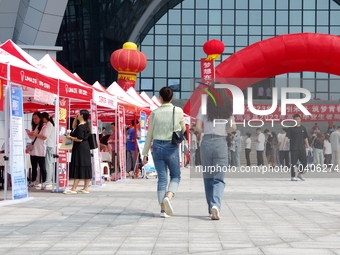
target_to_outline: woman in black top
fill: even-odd
[[[81,194],[85,194],[89,193],[88,188],[90,182],[92,178],[92,172],[91,159],[90,148],[89,144],[88,139],[90,133],[90,129],[88,121],[89,116],[89,112],[86,110],[81,110],[76,116],[73,122],[72,126],[73,130],[71,134],[66,137],[74,142],[73,143],[71,161],[69,167],[69,178],[75,178],[71,189],[64,192],[64,194],[75,194],[79,193]],[[78,185],[81,179],[84,179],[84,188],[78,191],[76,191]],[[78,120],[79,124],[76,124]]]

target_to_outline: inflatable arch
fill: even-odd
[[[290,34],[273,37],[253,44],[235,53],[216,67],[216,77],[231,83],[238,86],[242,90],[261,80],[281,74],[295,72],[302,72],[306,71],[328,73],[340,76],[340,37],[335,35],[310,33],[301,33],[297,34]],[[184,112],[194,117],[196,116],[200,103],[200,97],[202,90],[196,89],[187,103],[184,108]]]

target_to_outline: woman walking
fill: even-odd
[[[45,140],[47,139],[46,131],[46,127],[43,122],[43,118],[41,112],[35,112],[32,116],[32,123],[31,121],[32,128],[32,132],[29,134],[32,138],[33,149],[29,151],[32,168],[32,183],[28,185],[31,188],[36,186],[37,172],[37,168],[39,164],[40,173],[42,178],[42,183],[41,188],[42,190],[46,189],[46,173],[45,162],[46,148],[46,144]]]
[[[152,152],[155,168],[157,169],[158,177],[158,185],[157,187],[158,199],[161,209],[160,217],[165,218],[173,215],[173,208],[171,202],[172,199],[175,195],[180,181],[181,175],[179,157],[179,145],[171,143],[173,131],[181,131],[183,134],[185,130],[185,123],[182,109],[174,106],[171,102],[173,98],[173,90],[169,87],[163,87],[159,93],[162,105],[151,113],[149,121],[149,127],[144,148],[142,153],[143,157],[143,165],[147,164],[147,158],[149,149],[152,141],[153,141]],[[170,182],[168,186],[168,175],[167,168],[169,169],[170,175]]]
[[[43,120],[44,124],[46,127],[46,138],[47,136],[46,143],[46,153],[45,157],[46,173],[46,187],[48,188],[52,186],[52,175],[54,172],[53,156],[55,147],[56,147],[55,136],[55,131],[54,127],[55,125],[53,120],[49,115],[47,112],[43,112],[42,115]]]
[[[70,169],[69,176],[71,178],[75,178],[71,189],[64,191],[64,194],[87,194],[90,192],[88,190],[89,184],[92,178],[92,172],[91,159],[90,148],[89,144],[88,139],[90,133],[90,129],[88,120],[89,116],[89,112],[86,110],[81,110],[76,116],[73,122],[72,126],[73,130],[70,135],[67,135],[67,138],[73,141],[71,160],[69,168]],[[84,179],[84,188],[78,191],[76,190],[79,183],[81,179]]]
[[[231,133],[237,129],[235,124],[231,126],[230,122],[235,123],[234,118],[232,115],[233,110],[232,107],[232,101],[228,96],[225,89],[216,89],[221,99],[219,104],[215,104],[211,97],[207,97],[207,114],[202,114],[201,108],[198,112],[196,127],[198,132],[203,133],[203,123],[204,125],[204,135],[201,144],[201,161],[202,165],[206,199],[208,206],[208,212],[212,220],[219,220],[220,218],[219,213],[221,209],[221,203],[223,196],[225,185],[224,179],[225,173],[221,169],[228,166],[228,150],[226,140],[228,133]],[[221,125],[213,123],[217,119],[221,119],[228,120],[228,124]],[[214,171],[210,171],[208,170],[214,167]]]

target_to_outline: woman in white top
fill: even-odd
[[[228,150],[226,140],[228,133],[231,133],[236,130],[236,127],[233,115],[232,100],[229,98],[225,89],[216,89],[214,93],[221,97],[217,105],[212,98],[208,96],[207,103],[206,114],[202,114],[202,106],[197,117],[196,128],[198,132],[203,132],[203,123],[204,125],[204,134],[201,145],[200,150],[202,169],[204,181],[206,199],[208,206],[208,212],[212,220],[219,220],[220,218],[219,214],[221,207],[225,185],[224,179],[225,173],[225,168],[228,167]],[[225,122],[215,123],[215,120],[228,120],[227,125]]]
[[[332,155],[332,150],[330,140],[330,136],[327,132],[325,135],[324,146],[324,156],[325,162],[324,162],[327,166],[327,168],[329,168],[331,167]]]
[[[251,135],[250,133],[246,133],[247,138],[245,140],[245,153],[247,164],[247,166],[250,166],[251,165],[250,160],[251,144]]]
[[[46,133],[47,129],[43,122],[42,114],[39,112],[35,112],[32,116],[32,123],[31,121],[32,128],[32,132],[28,135],[32,136],[33,150],[29,151],[32,168],[32,181],[29,187],[33,188],[36,184],[37,172],[37,168],[39,164],[40,173],[42,178],[42,184],[41,189],[46,189],[46,170],[45,165],[46,145],[46,141],[47,137]]]
[[[46,129],[46,135],[47,139],[46,140],[46,157],[45,155],[46,170],[47,174],[46,175],[46,185],[51,187],[52,183],[52,176],[54,167],[53,163],[53,159],[54,149],[56,147],[55,136],[55,130],[54,126],[55,126],[53,119],[51,118],[47,112],[43,112],[42,114],[44,125],[45,123]]]
[[[173,97],[173,90],[169,87],[163,87],[159,93],[162,105],[151,113],[149,121],[148,131],[144,148],[142,153],[143,157],[143,165],[147,164],[147,159],[149,148],[153,140],[152,153],[155,167],[158,174],[158,185],[157,189],[158,195],[158,200],[161,207],[161,212],[160,216],[164,218],[172,216],[173,212],[171,201],[177,190],[181,176],[179,156],[179,145],[171,143],[173,131],[181,131],[183,134],[185,130],[185,123],[182,109],[171,104]],[[169,169],[170,175],[170,182],[168,186],[168,177],[167,168]]]

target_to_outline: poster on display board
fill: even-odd
[[[67,188],[69,184],[68,171],[69,173],[68,164],[68,150],[62,150],[58,145],[58,150],[56,154],[59,155],[58,162],[58,182],[59,188]],[[59,137],[58,135],[59,140],[58,142],[60,146],[63,142],[67,133],[67,119],[68,113],[69,99],[64,98],[60,98],[59,101],[59,113],[58,117],[59,121]]]
[[[10,139],[9,154],[10,155],[9,159],[11,163],[11,171],[12,193],[12,199],[28,198],[27,178],[25,166],[26,157],[25,152],[25,140],[23,136],[24,132],[23,117],[23,97],[22,88],[20,87],[9,86],[8,93],[9,93],[8,98],[10,98],[9,103],[10,132],[9,135]]]
[[[118,109],[118,124],[119,122],[118,129],[118,137],[120,138],[118,142],[119,150],[120,167],[120,178],[121,180],[125,180],[126,178],[126,162],[125,158],[126,154],[125,133],[125,109],[123,106],[119,106]]]
[[[140,111],[140,125],[141,139],[145,139],[146,135],[146,113],[142,111]]]
[[[93,157],[92,164],[92,185],[101,185],[101,171],[100,167],[99,150],[99,146],[98,147],[98,148],[92,150]],[[91,116],[92,130],[92,134],[96,134],[97,145],[98,144],[99,145],[98,128],[97,106],[93,100],[92,99],[91,102]]]

